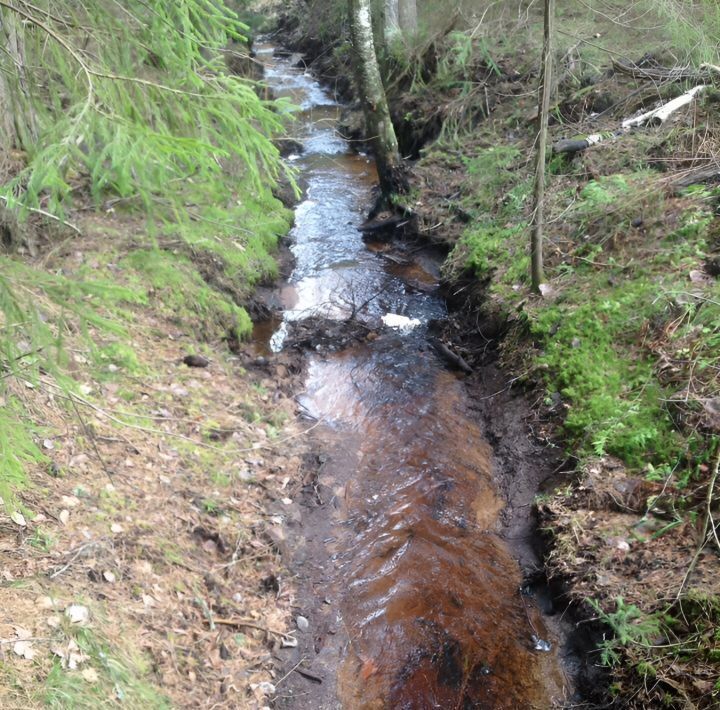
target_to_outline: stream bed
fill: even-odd
[[[272,46],[259,45],[258,57],[266,66],[266,81],[277,96],[286,96],[301,107],[292,133],[304,150],[287,158],[299,171],[306,193],[296,209],[290,247],[296,260],[293,273],[279,293],[285,312],[271,333],[261,330],[267,349],[281,350],[295,322],[311,318],[341,321],[354,313],[368,334],[363,342],[337,351],[321,346],[307,355],[305,390],[297,400],[315,426],[313,436],[321,453],[304,483],[301,518],[292,529],[294,583],[299,588],[298,612],[303,618],[298,649],[287,649],[287,677],[277,688],[276,706],[285,708],[408,709],[443,708],[548,708],[567,697],[567,682],[560,661],[561,643],[526,589],[517,555],[503,535],[504,492],[512,478],[499,487],[494,456],[461,375],[448,371],[427,340],[432,322],[448,315],[439,291],[439,262],[426,254],[409,251],[400,259],[386,257],[387,244],[365,244],[357,228],[369,209],[377,173],[369,157],[354,152],[336,130],[340,107],[309,73],[274,55]],[[384,326],[382,318],[406,327]]]

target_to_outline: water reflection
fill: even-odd
[[[329,357],[311,356],[301,406],[324,425],[315,431],[325,438],[330,457],[322,475],[335,487],[334,505],[327,510],[337,528],[326,548],[334,563],[333,594],[339,597],[342,621],[350,639],[339,676],[339,698],[345,708],[549,708],[563,690],[555,655],[535,652],[531,636],[545,636],[541,617],[522,599],[520,570],[497,532],[504,503],[494,485],[492,452],[470,412],[463,383],[439,366],[422,326],[403,335],[389,333],[368,344]],[[398,264],[381,257],[382,248],[368,249],[355,227],[363,218],[376,177],[374,167],[366,158],[352,154],[334,130],[327,93],[303,72],[278,61],[267,74],[273,89],[292,98],[307,110],[296,131],[306,150],[293,163],[301,169],[308,186],[306,200],[298,206],[291,242],[297,265],[290,281],[293,297],[272,340],[273,348],[281,348],[288,321],[319,313],[331,318],[345,318],[358,304],[368,302],[362,316],[376,323],[387,312],[418,318],[423,325],[446,312],[436,293],[437,278],[417,264]]]

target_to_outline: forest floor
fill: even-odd
[[[81,279],[88,270],[98,277],[110,272],[115,284],[129,287],[128,300],[93,298],[93,314],[108,318],[119,330],[90,324],[87,331],[72,329],[62,344],[76,388],[62,389],[49,374],[12,378],[9,394],[33,423],[42,455],[27,463],[27,483],[19,492],[13,514],[0,517],[0,705],[4,708],[60,707],[64,708],[263,707],[273,692],[273,649],[296,643],[289,621],[293,600],[292,583],[284,576],[280,553],[285,544],[282,522],[298,513],[294,491],[306,441],[293,398],[300,368],[296,357],[282,354],[270,362],[248,346],[202,335],[203,313],[193,313],[193,300],[204,293],[187,271],[178,272],[184,291],[172,301],[156,272],[137,267],[159,256],[142,248],[147,243],[143,225],[131,217],[96,215],[77,221],[83,236],[74,235],[24,263],[40,272]],[[57,317],[41,294],[33,293],[44,312]],[[161,272],[166,280],[175,272]]]

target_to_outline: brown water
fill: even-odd
[[[445,305],[435,292],[437,273],[428,265],[399,266],[364,245],[355,227],[365,216],[376,175],[369,159],[352,154],[333,129],[336,106],[312,78],[276,59],[268,47],[259,54],[269,65],[267,80],[273,88],[304,107],[296,128],[306,152],[294,159],[308,185],[307,197],[298,207],[292,236],[296,267],[284,294],[284,323],[316,314],[339,319],[374,295],[361,315],[381,336],[372,342],[342,352],[310,355],[302,406],[322,424],[315,430],[327,451],[316,507],[305,526],[308,539],[315,541],[314,561],[302,573],[315,594],[325,597],[336,630],[321,643],[322,613],[309,619],[316,632],[315,652],[334,645],[337,669],[331,702],[303,695],[288,704],[298,708],[549,708],[564,697],[564,680],[557,661],[556,646],[532,600],[521,593],[522,578],[519,566],[500,534],[499,518],[505,505],[494,482],[493,454],[472,414],[462,379],[446,370],[427,344],[426,322],[445,315]],[[405,334],[382,327],[378,319],[389,312],[420,320],[420,326]],[[274,349],[282,347],[286,326],[281,324],[270,338]]]

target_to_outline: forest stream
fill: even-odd
[[[503,535],[501,515],[506,501],[497,484],[492,447],[487,443],[461,375],[448,370],[429,343],[428,327],[447,313],[439,292],[439,262],[421,251],[411,260],[385,258],[386,245],[365,243],[357,228],[369,209],[376,173],[370,158],[353,151],[335,129],[340,107],[309,73],[274,55],[273,46],[259,45],[258,57],[266,66],[266,81],[277,96],[286,96],[301,108],[292,132],[304,150],[288,157],[306,190],[297,208],[290,242],[296,266],[279,295],[285,308],[282,321],[257,333],[266,348],[280,350],[294,322],[310,319],[342,321],[354,313],[372,337],[338,351],[320,346],[308,354],[305,390],[297,399],[307,415],[320,451],[316,477],[306,480],[302,520],[293,529],[293,571],[297,574],[300,646],[288,662],[289,677],[277,689],[276,705],[288,708],[548,708],[566,696],[568,683],[560,664],[562,642],[546,623],[531,592],[523,588],[523,575],[515,553]]]

